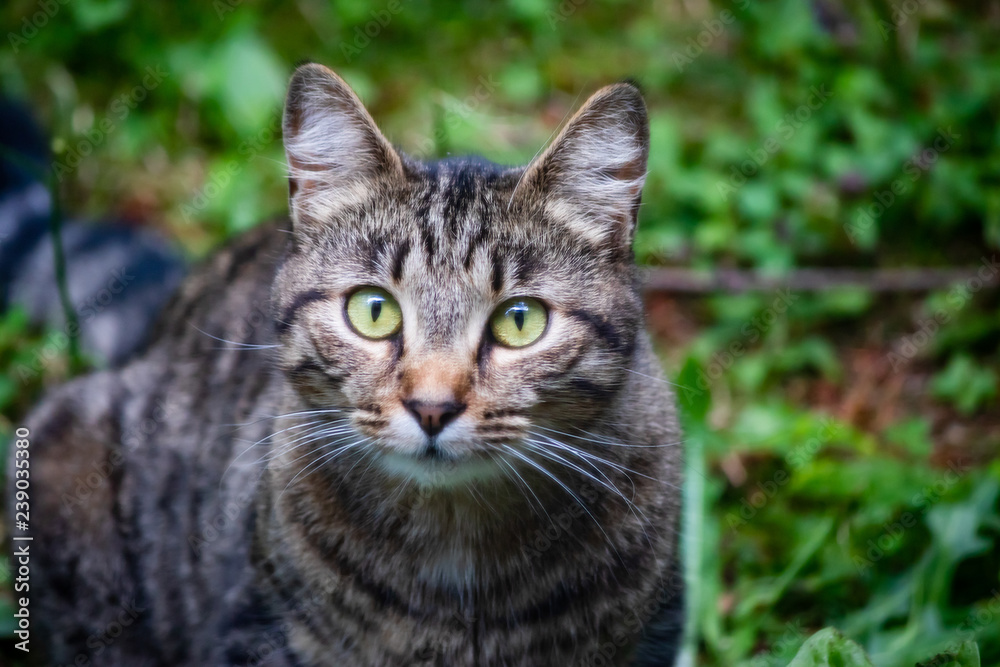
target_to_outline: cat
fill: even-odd
[[[683,585],[678,560],[682,441],[673,399],[646,334],[632,245],[648,153],[648,117],[640,91],[627,82],[602,88],[585,103],[546,150],[526,167],[505,167],[467,156],[421,163],[387,142],[354,92],[331,69],[307,63],[291,79],[283,120],[291,223],[258,227],[212,257],[184,281],[143,352],[124,367],[76,379],[49,394],[28,419],[31,465],[31,614],[53,663],[79,665],[464,666],[671,665],[683,626]]]

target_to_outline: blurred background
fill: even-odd
[[[0,316],[0,447],[42,391],[76,373],[118,361],[115,351],[142,341],[106,343],[111,333],[90,333],[105,312],[131,312],[137,327],[191,263],[237,233],[286,213],[280,114],[286,80],[296,63],[311,59],[331,66],[357,90],[394,144],[420,158],[474,152],[498,162],[526,163],[581,101],[600,86],[629,77],[644,88],[651,115],[652,147],[635,253],[649,269],[648,319],[668,374],[676,381],[687,431],[686,554],[691,589],[689,650],[700,665],[786,665],[808,635],[831,624],[864,646],[878,666],[911,665],[962,640],[977,639],[985,665],[1000,665],[1000,424],[997,393],[1000,364],[1000,1],[671,0],[633,5],[606,0],[425,2],[421,0],[143,3],[132,0],[6,0],[0,10],[5,180],[0,189],[0,276],[7,306]],[[56,289],[31,292],[31,284],[55,284],[50,223],[53,203],[60,205],[69,274],[80,255],[101,267],[96,285],[73,281],[63,298],[85,327],[83,336],[64,320]],[[0,637],[12,645],[10,566],[0,558]],[[88,252],[89,234],[98,234],[101,248],[127,246],[121,262]]]

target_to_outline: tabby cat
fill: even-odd
[[[30,417],[33,552],[30,608],[52,663],[77,665],[469,666],[671,665],[682,624],[682,587],[677,566],[681,440],[673,400],[646,335],[631,245],[648,158],[648,123],[643,98],[629,83],[605,87],[587,101],[543,154],[526,167],[505,167],[469,157],[420,162],[391,147],[351,89],[332,71],[313,63],[299,68],[290,84],[282,127],[290,176],[291,225],[258,228],[216,255],[184,282],[142,354],[120,369],[94,373],[55,390]]]

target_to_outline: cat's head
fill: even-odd
[[[348,84],[323,66],[306,64],[292,78],[284,116],[284,139],[290,175],[290,201],[294,242],[275,284],[275,308],[284,371],[310,410],[336,410],[340,421],[334,443],[375,452],[385,469],[420,478],[447,463],[478,475],[494,467],[498,453],[510,459],[532,442],[609,419],[636,348],[643,318],[631,248],[648,154],[648,125],[644,101],[634,86],[620,83],[601,89],[586,102],[547,149],[527,167],[505,167],[466,157],[427,163],[410,159],[389,144]]]

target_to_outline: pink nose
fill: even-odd
[[[431,403],[412,400],[408,400],[403,402],[406,408],[414,417],[428,436],[432,437],[438,434],[466,408],[465,404],[453,402]]]

